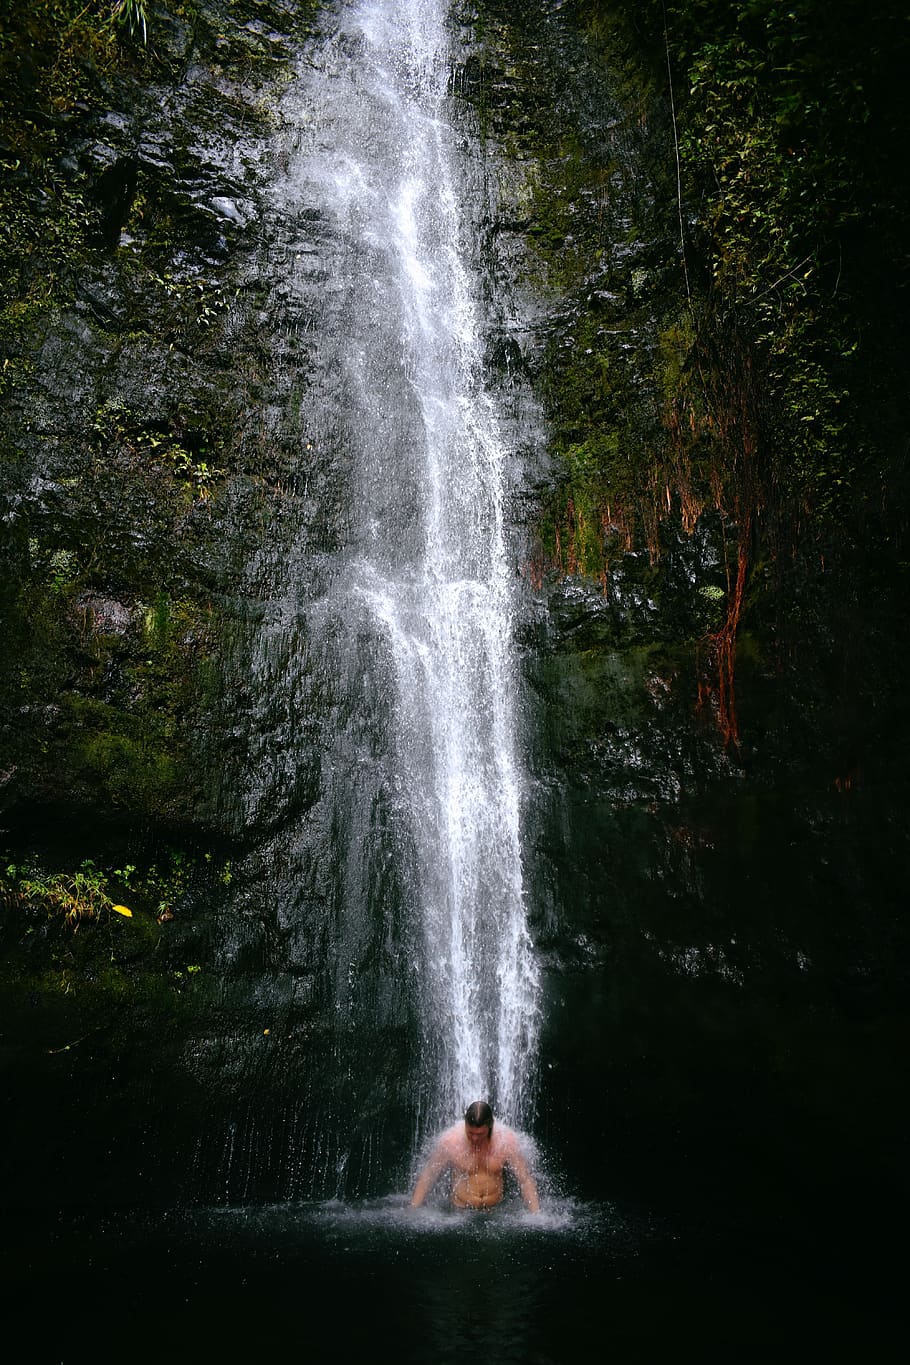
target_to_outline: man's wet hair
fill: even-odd
[[[492,1109],[488,1103],[481,1101],[475,1101],[467,1108],[464,1118],[465,1123],[471,1127],[486,1127],[492,1132],[494,1117]]]

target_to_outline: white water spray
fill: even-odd
[[[512,644],[515,574],[506,537],[507,455],[494,401],[483,384],[483,319],[469,223],[461,218],[471,171],[446,114],[451,58],[440,0],[365,0],[346,13],[324,68],[304,175],[332,217],[337,265],[325,288],[341,292],[339,356],[348,450],[358,491],[348,602],[387,643],[395,685],[396,764],[410,824],[422,940],[418,954],[430,1123],[450,1117],[476,1098],[488,1098],[507,1121],[528,1120],[538,1022],[538,972],[527,927],[520,841],[521,779],[517,754]]]

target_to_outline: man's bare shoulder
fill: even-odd
[[[516,1131],[504,1125],[497,1125],[497,1129],[494,1129],[494,1140],[498,1154],[506,1160],[516,1159],[524,1161],[528,1161],[528,1138],[524,1133]],[[498,1128],[498,1143],[496,1143],[497,1135]]]
[[[497,1123],[493,1129],[492,1138],[493,1143],[503,1154],[507,1154],[520,1148],[519,1135],[505,1124]]]
[[[452,1151],[464,1145],[464,1137],[463,1124],[455,1123],[440,1134],[436,1144],[437,1150]]]

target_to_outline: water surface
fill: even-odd
[[[155,1215],[66,1216],[41,1229],[32,1218],[13,1230],[3,1267],[8,1323],[22,1325],[23,1345],[7,1358],[15,1362],[130,1361],[391,1361],[441,1364],[478,1358],[527,1365],[566,1365],[591,1359],[631,1362],[691,1360],[769,1362],[832,1358],[845,1349],[870,1362],[894,1358],[898,1317],[884,1285],[837,1270],[832,1260],[793,1243],[784,1228],[779,1239],[753,1240],[747,1229],[715,1231],[694,1221],[681,1226],[641,1208],[550,1198],[537,1218],[516,1206],[466,1217],[437,1210],[410,1211],[403,1195],[356,1204],[332,1202],[174,1210]]]

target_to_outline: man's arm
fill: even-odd
[[[412,1208],[420,1207],[423,1203],[439,1176],[449,1163],[448,1153],[441,1142],[434,1147],[429,1159],[418,1177],[410,1202]]]
[[[539,1197],[536,1183],[529,1167],[516,1141],[512,1147],[508,1159],[508,1163],[511,1167],[518,1181],[523,1199],[528,1209],[533,1213],[539,1213]]]

